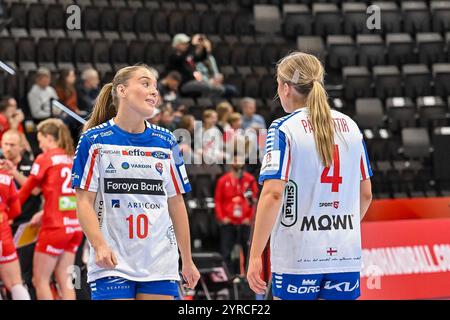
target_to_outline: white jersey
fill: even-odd
[[[332,168],[324,168],[316,149],[313,129],[308,118],[308,108],[303,108],[289,115],[274,121],[269,129],[266,145],[266,151],[263,161],[259,180],[260,184],[269,179],[280,179],[286,181],[284,199],[271,235],[271,262],[272,272],[294,274],[309,274],[351,272],[359,272],[361,267],[360,204],[360,181],[369,178],[372,174],[361,132],[355,122],[346,115],[333,110],[332,115],[335,126],[335,150]]]
[[[177,244],[168,209],[168,198],[191,190],[185,168],[176,140],[168,130],[146,123],[147,127],[143,133],[133,134],[124,131],[111,120],[85,132],[81,137],[74,158],[72,187],[86,190],[97,193],[95,207],[103,236],[118,258],[118,265],[113,269],[104,269],[95,264],[95,254],[91,247],[88,268],[88,282],[110,276],[116,276],[135,281],[179,280],[178,263],[179,258]]]

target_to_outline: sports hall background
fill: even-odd
[[[202,34],[210,40],[214,57],[225,84],[233,88],[228,96],[184,94],[180,92],[175,104],[160,109],[170,120],[174,112],[180,111],[201,120],[204,110],[215,109],[217,104],[226,99],[238,113],[242,96],[256,99],[257,113],[263,116],[267,125],[284,114],[278,100],[273,99],[276,92],[275,63],[289,52],[298,50],[316,54],[325,64],[327,89],[332,107],[351,116],[363,131],[374,175],[372,181],[374,200],[362,227],[364,266],[362,282],[362,299],[441,299],[450,297],[450,44],[450,1],[395,1],[229,0],[166,1],[126,0],[0,0],[0,61],[15,69],[15,75],[0,69],[0,97],[13,96],[25,114],[25,130],[34,152],[38,153],[35,128],[27,98],[38,68],[46,66],[52,73],[52,86],[56,83],[60,69],[74,69],[79,80],[83,69],[92,67],[98,71],[102,85],[111,80],[116,70],[125,65],[145,62],[157,70],[161,81],[168,72],[167,65],[174,35],[181,33],[189,35]],[[252,297],[241,276],[218,272],[225,265],[219,254],[219,226],[214,214],[214,190],[217,179],[224,173],[224,167],[217,165],[190,165],[186,168],[194,191],[186,196],[189,212],[194,252],[204,280],[197,288],[195,298]],[[68,30],[66,7],[75,4],[81,8],[81,30]],[[370,4],[380,7],[380,28],[371,30],[366,25],[373,12],[366,12]],[[21,248],[20,253],[22,265],[30,264],[30,248]],[[76,290],[79,298],[88,298],[87,288]],[[258,166],[247,168],[257,176]],[[31,285],[30,275],[24,275],[27,284]]]

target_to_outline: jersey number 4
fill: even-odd
[[[321,183],[325,183],[333,185],[332,186],[332,192],[339,192],[339,185],[342,184],[342,178],[340,175],[340,167],[339,146],[335,145],[334,149],[333,160],[333,172],[332,176],[329,176],[330,167],[326,167],[323,171],[321,177]]]
[[[147,237],[149,233],[149,224],[148,217],[144,214],[139,214],[136,218],[136,222],[133,215],[128,216],[126,219],[128,221],[129,233],[129,239],[134,239],[135,233],[136,231],[136,235],[139,239],[143,239]]]

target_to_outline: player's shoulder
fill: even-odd
[[[93,127],[87,130],[81,135],[80,140],[84,139],[92,143],[96,143],[95,142],[99,136],[100,136],[106,132],[111,129],[111,121],[108,121]]]
[[[175,137],[171,131],[167,129],[153,124],[147,123],[147,124],[150,129],[150,134],[152,137],[156,137],[162,140],[163,144],[167,145],[167,147],[172,148],[177,142]]]
[[[287,115],[277,119],[272,122],[269,128],[269,131],[273,131],[277,129],[281,129],[291,124],[291,122],[295,121],[296,118],[304,116],[304,114],[303,109],[300,109]]]

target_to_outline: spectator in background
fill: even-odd
[[[20,131],[21,136],[21,140],[22,146],[28,153],[32,158],[32,150],[30,145],[24,133],[23,123],[24,117],[23,113],[17,106],[17,102],[14,98],[10,97],[4,97],[0,102],[0,141],[1,141],[3,133],[11,129]]]
[[[203,42],[200,41],[201,36],[197,34],[192,37],[192,42],[190,37],[185,34],[176,34],[172,41],[172,52],[169,56],[166,68],[167,72],[176,71],[180,73],[182,78],[181,91],[184,94],[193,96],[210,95],[210,86],[201,81],[202,76],[200,72],[196,71],[195,64],[206,59],[207,53]]]
[[[75,71],[72,69],[61,69],[55,88],[58,96],[59,101],[70,109],[80,115],[81,111],[78,107],[78,103],[77,94],[75,87],[75,83],[76,79]]]
[[[161,117],[161,112],[159,108],[155,108],[154,112],[151,118],[147,119],[147,121],[154,125],[159,125],[159,124]]]
[[[204,162],[207,164],[223,163],[224,157],[225,155],[223,151],[223,137],[220,131],[216,126],[218,119],[216,110],[209,109],[204,111],[203,116],[203,122],[202,127],[203,131],[202,136],[202,154]]]
[[[180,73],[176,71],[170,71],[162,80],[158,82],[158,90],[160,94],[163,101],[168,102],[175,102],[178,98],[178,92],[180,84],[181,84],[182,78]]]
[[[81,76],[82,82],[77,91],[78,101],[78,107],[85,112],[90,113],[95,103],[95,101],[99,93],[99,85],[100,81],[98,72],[94,69],[90,68],[82,72]]]
[[[36,75],[35,83],[32,87],[27,96],[31,114],[34,120],[40,121],[51,117],[51,110],[50,103],[51,99],[58,99],[58,96],[54,88],[50,86],[51,80],[51,74],[49,70],[45,68],[38,68]],[[55,115],[60,113],[58,109],[54,108],[53,111]]]
[[[245,130],[249,128],[260,129],[266,129],[266,124],[264,118],[260,115],[256,113],[256,100],[250,97],[246,97],[240,100],[240,107],[243,114],[242,124],[242,128]]]
[[[174,112],[171,104],[169,103],[165,103],[160,107],[160,111],[161,115],[159,122],[159,126],[160,126],[167,129],[172,132],[176,129],[177,125],[174,120]]]
[[[218,121],[217,126],[219,130],[223,133],[230,128],[230,126],[228,120],[229,117],[233,111],[233,107],[230,103],[226,101],[221,101],[216,107],[216,111],[218,115]]]
[[[244,171],[244,157],[235,151],[229,172],[223,175],[218,181],[215,190],[215,211],[216,217],[220,225],[220,230],[221,252],[230,272],[234,273],[238,273],[243,270],[236,269],[231,259],[231,254],[235,245],[241,245],[244,257],[244,265],[247,258],[250,235],[250,227],[254,214],[256,201],[258,196],[258,186],[254,177],[250,174]]]
[[[206,58],[203,60],[196,63],[196,69],[201,75],[201,81],[208,85],[210,88],[210,96],[216,97],[223,96],[229,98],[238,95],[236,87],[232,85],[228,84],[224,84],[224,79],[223,74],[221,74],[217,65],[215,58],[212,53],[212,46],[211,42],[207,39],[205,35],[200,35],[199,42],[202,44],[206,51]]]
[[[193,163],[192,159],[194,152],[194,136],[195,120],[194,116],[190,115],[184,115],[181,119],[178,125],[178,129],[182,129],[186,130],[189,134],[190,136],[190,140],[183,140],[179,141],[179,146],[184,158],[185,162],[189,164]]]

